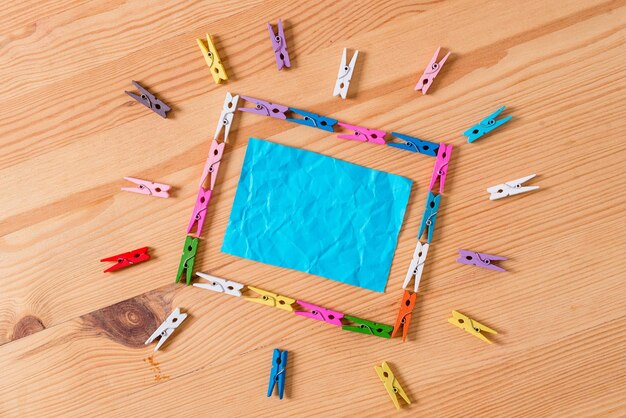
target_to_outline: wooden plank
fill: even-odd
[[[358,7],[346,2],[175,2],[147,7],[144,2],[57,2],[52,8],[25,1],[0,12],[4,32],[0,40],[0,98],[9,110],[0,122],[0,191],[3,197],[0,217],[0,416],[120,415],[299,415],[381,416],[394,410],[372,367],[387,359],[414,402],[405,415],[617,415],[626,414],[621,388],[626,384],[626,364],[620,342],[626,337],[623,309],[623,212],[624,156],[624,46],[626,7],[623,1],[531,2],[523,4],[486,2],[361,2]],[[172,284],[203,161],[226,91],[254,96],[328,115],[353,123],[455,144],[452,164],[408,343],[359,336],[235,298]],[[219,186],[209,209],[209,229],[199,251],[197,269],[385,323],[394,323],[403,278],[412,254],[434,159],[386,147],[342,141],[326,133],[272,119],[238,114],[220,171]],[[264,138],[409,177],[415,181],[386,294],[378,294],[307,275],[232,257],[219,252],[249,136]],[[208,31],[214,33],[231,79],[225,86],[215,86],[194,41]],[[290,350],[287,400],[264,398],[272,348]],[[164,350],[154,355],[142,342],[176,305],[191,315]],[[133,78],[143,83],[174,107],[171,119],[161,120],[122,94]],[[504,103],[515,118],[495,134],[468,145],[460,133]],[[361,50],[349,100],[330,97],[342,47]],[[264,24],[284,18],[294,68],[277,73]],[[455,308],[498,330],[497,344],[489,347],[445,322]],[[540,191],[495,202],[488,201],[487,186],[536,172]],[[458,247],[510,256],[505,274],[464,266],[454,262]],[[175,185],[173,199],[156,199],[120,192],[125,174]],[[423,68],[438,45],[454,53],[426,97],[412,91]],[[100,258],[146,245],[152,247],[153,260],[117,273],[105,274]]]

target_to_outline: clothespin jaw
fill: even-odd
[[[414,287],[414,292],[417,292],[423,271],[424,265],[428,251],[429,247],[428,243],[423,244],[418,240],[416,247],[414,251],[413,257],[406,275],[405,280],[403,284],[403,288],[406,289],[412,279],[415,278]]]
[[[206,218],[206,214],[207,210],[212,194],[212,190],[200,187],[198,193],[196,202],[188,226],[187,231],[189,235],[194,228],[195,225],[197,235],[201,236],[203,228]]]
[[[427,243],[430,244],[433,234],[435,226],[436,218],[441,198],[441,195],[435,195],[431,192],[429,192],[426,203],[426,207],[422,217],[422,221],[420,227],[417,238],[420,239],[426,229],[428,230]]]
[[[539,186],[528,186],[522,187],[523,183],[535,177],[537,174],[531,174],[531,175],[507,182],[505,183],[490,187],[486,191],[490,193],[490,200],[497,200],[509,196],[520,194],[534,190],[539,189]]]
[[[190,285],[192,277],[193,268],[195,261],[196,253],[198,248],[199,242],[199,238],[195,238],[191,236],[186,236],[185,243],[178,270],[176,279],[176,283],[178,283],[183,275],[183,272],[186,272],[186,286]]]
[[[296,114],[302,116],[302,118],[286,118],[287,121],[324,130],[330,132],[334,132],[334,127],[338,121],[334,119],[323,116],[318,115],[313,113],[290,107],[289,110],[292,114]]]
[[[137,184],[137,187],[125,187],[121,188],[121,190],[163,198],[168,198],[169,196],[168,190],[170,190],[171,186],[165,184],[152,182],[144,180],[131,177],[124,177],[124,179],[133,183]]]
[[[225,146],[224,142],[218,144],[217,140],[213,139],[211,145],[209,153],[207,157],[201,178],[200,187],[207,188],[213,191],[217,176],[223,154]],[[210,176],[210,185],[207,185],[206,182]]]
[[[294,310],[292,305],[296,302],[296,300],[257,288],[252,286],[247,287],[262,297],[245,297],[245,300],[252,302],[258,303],[264,305],[278,308],[284,310],[292,312]]]
[[[112,272],[120,269],[126,267],[146,261],[150,259],[150,256],[147,252],[149,247],[144,247],[128,252],[105,258],[101,259],[101,262],[110,261],[114,261],[117,263],[104,270],[104,272]]]
[[[140,91],[140,95],[127,91],[124,92],[138,102],[142,104],[150,109],[155,113],[164,118],[166,118],[168,113],[171,109],[170,107],[160,100],[158,99],[151,93],[137,82],[132,80],[132,84]]]
[[[502,119],[498,120],[494,119],[506,108],[503,106],[477,124],[466,130],[463,135],[468,137],[468,143],[471,143],[500,126],[512,119],[512,116],[508,116]]]
[[[335,97],[340,95],[342,99],[346,99],[351,80],[354,70],[359,51],[356,49],[348,66],[346,65],[347,59],[347,50],[348,49],[344,48],[336,82],[334,87],[333,96]]]
[[[342,326],[341,318],[343,318],[345,314],[338,312],[334,311],[315,305],[305,302],[301,300],[297,300],[296,303],[299,306],[308,310],[309,311],[295,311],[294,313],[298,315],[317,320],[325,322],[329,324],[338,326]]]
[[[220,119],[217,125],[214,137],[214,140],[217,140],[220,132],[224,129],[223,143],[227,143],[230,129],[233,121],[235,112],[237,108],[239,97],[238,95],[232,96],[231,93],[227,92],[223,106],[223,109],[220,115]]]
[[[421,154],[436,157],[440,145],[435,143],[423,140],[413,137],[395,132],[392,132],[392,136],[404,141],[400,143],[394,142],[388,142],[387,145],[397,148],[413,152],[417,152]]]
[[[415,90],[421,90],[424,96],[432,84],[435,78],[439,73],[444,64],[452,52],[448,52],[444,57],[438,64],[436,61],[438,56],[441,48],[439,47],[436,51],[424,72],[420,78],[419,82],[415,85]]]
[[[232,296],[241,297],[242,293],[241,291],[245,285],[237,282],[231,281],[221,278],[200,272],[196,272],[196,275],[208,281],[208,283],[194,283],[193,286],[204,289],[227,294]]]
[[[497,334],[498,332],[478,322],[473,320],[457,311],[452,311],[452,317],[448,319],[448,322],[452,324],[489,344],[493,344],[486,337],[483,333]]]
[[[429,187],[429,191],[432,190],[438,178],[439,180],[439,193],[443,193],[447,173],[452,150],[452,145],[447,145],[442,143],[438,150],[436,159],[431,180]]]
[[[176,308],[157,329],[146,341],[144,344],[146,345],[152,343],[156,338],[160,338],[159,341],[154,349],[154,353],[158,350],[173,333],[180,324],[185,320],[188,315],[185,313],[181,313],[180,308]]]
[[[210,34],[206,34],[207,45],[205,46],[203,41],[198,38],[196,39],[199,47],[207,64],[210,69],[211,74],[214,80],[215,84],[219,84],[224,80],[228,80],[228,77],[220,59],[216,49],[212,41]]]
[[[456,261],[463,264],[471,265],[501,272],[505,272],[506,270],[496,265],[492,264],[493,261],[507,260],[507,258],[505,257],[483,253],[476,252],[467,250],[459,249],[459,257]]]
[[[397,410],[401,409],[399,404],[398,395],[408,404],[412,404],[407,394],[404,391],[400,384],[395,377],[387,362],[383,362],[381,366],[375,366],[375,370],[378,376],[383,383],[385,388],[389,395]]]
[[[286,350],[282,351],[276,348],[273,353],[272,360],[272,365],[268,387],[267,397],[271,397],[275,387],[277,386],[279,398],[282,400],[284,393],[284,387],[287,363],[288,353]]]
[[[376,323],[371,321],[351,316],[344,315],[345,320],[357,325],[343,325],[341,329],[348,331],[371,335],[383,338],[391,338],[391,334],[393,330],[393,327],[388,325]]]
[[[386,144],[385,139],[386,132],[381,130],[370,129],[354,125],[350,125],[338,121],[338,125],[344,128],[354,131],[354,134],[341,134],[336,137],[341,139],[354,140],[364,142],[371,142],[384,145]]]
[[[402,337],[404,343],[407,336],[413,309],[414,309],[416,301],[417,293],[412,293],[407,290],[404,290],[403,296],[401,301],[401,305],[396,320],[391,337],[393,338],[397,333],[402,326],[403,330]]]
[[[283,27],[281,18],[280,20],[279,18],[277,26],[277,31],[276,35],[273,30],[272,26],[269,22],[267,26],[275,56],[276,63],[278,70],[282,70],[285,67],[290,68],[290,58],[288,53],[287,48]]]
[[[285,113],[289,110],[289,107],[282,105],[278,104],[274,104],[263,100],[253,98],[246,96],[239,96],[247,102],[252,103],[256,106],[254,108],[246,107],[241,107],[237,110],[244,112],[252,113],[264,116],[269,116],[271,117],[285,120],[287,117]]]

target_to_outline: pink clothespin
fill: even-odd
[[[422,93],[425,94],[431,86],[434,79],[440,71],[443,65],[451,53],[449,52],[445,55],[443,59],[437,64],[436,60],[439,54],[441,48],[439,47],[434,54],[430,61],[428,66],[425,70],[415,88],[416,91],[421,89]]]
[[[211,198],[212,193],[212,189],[205,189],[200,187],[197,198],[191,218],[188,225],[187,234],[190,234],[195,224],[196,226],[196,231],[197,237],[201,235],[204,223],[206,218],[206,214],[207,208]]]
[[[213,190],[216,181],[217,175],[219,168],[225,145],[225,143],[218,143],[214,138],[211,143],[209,154],[206,161],[200,183],[200,187],[204,186],[207,179],[210,174],[210,190]]]
[[[384,145],[386,143],[384,138],[387,132],[381,130],[377,130],[360,127],[355,125],[351,125],[340,122],[337,124],[347,129],[353,130],[355,134],[343,135],[338,135],[338,138],[343,139],[360,141],[365,142],[371,142]]]
[[[137,187],[125,187],[120,190],[126,191],[158,197],[164,198],[168,198],[169,196],[168,190],[170,190],[171,186],[165,184],[157,183],[130,177],[125,177],[123,178],[138,185]]]
[[[297,300],[296,304],[306,309],[311,312],[303,311],[294,311],[295,314],[299,315],[320,321],[323,321],[332,325],[342,326],[341,318],[343,318],[344,314],[339,312],[334,311],[315,305],[299,300]]]
[[[438,178],[439,178],[439,193],[443,193],[446,176],[449,162],[451,157],[452,145],[448,145],[441,143],[438,151],[429,188],[429,192],[432,190]]]

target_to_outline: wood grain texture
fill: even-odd
[[[0,104],[0,278],[0,416],[387,416],[396,413],[373,369],[388,360],[414,404],[400,412],[406,416],[625,416],[626,408],[624,209],[626,106],[624,102],[626,1],[409,1],[227,2],[69,1],[39,2],[28,0],[6,4],[0,12]],[[227,90],[328,115],[346,122],[454,144],[452,162],[408,342],[361,336],[234,298],[173,284],[199,177]],[[434,159],[391,148],[339,140],[329,133],[273,119],[238,113],[225,153],[195,269],[321,304],[357,316],[393,324],[401,295],[401,285],[413,251]],[[386,292],[379,294],[312,276],[232,257],[220,251],[246,147],[251,135],[409,177],[415,181]],[[176,305],[190,314],[175,336],[156,354],[142,342]],[[272,348],[289,349],[286,400],[265,398]],[[513,120],[490,136],[468,145],[460,133],[504,103]],[[194,40],[211,32],[230,78],[224,85],[215,86]],[[347,101],[331,97],[343,46],[361,51]],[[508,256],[507,273],[492,272],[455,263],[458,247]],[[491,347],[446,323],[454,308],[500,331]],[[134,78],[174,108],[167,120],[161,119],[122,93]],[[489,202],[486,187],[535,172],[540,191]],[[99,258],[149,245],[153,260],[113,274],[104,274]],[[283,18],[293,68],[277,72],[265,24]],[[453,53],[426,97],[412,90],[437,45]],[[156,199],[120,191],[127,175],[174,185],[172,199]]]

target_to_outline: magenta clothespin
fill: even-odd
[[[169,196],[168,190],[170,190],[171,186],[165,184],[157,183],[135,178],[129,177],[125,177],[123,178],[138,185],[137,187],[124,187],[120,190],[126,191],[158,197],[164,198],[168,198]]]
[[[344,314],[339,312],[334,311],[312,304],[299,300],[297,300],[296,304],[306,309],[311,312],[303,311],[294,311],[295,314],[299,315],[338,326],[342,326],[341,318],[343,318]]]
[[[421,89],[422,93],[425,94],[431,86],[434,79],[438,74],[444,64],[451,53],[449,52],[445,55],[443,59],[437,64],[436,60],[439,54],[441,48],[439,47],[436,51],[428,65],[421,77],[420,80],[415,87],[416,91]]]
[[[278,32],[276,35],[274,32],[271,24],[269,22],[267,25],[271,40],[275,56],[276,63],[279,71],[286,67],[290,68],[290,60],[286,44],[285,37],[283,29],[282,20],[279,18],[277,26]]]
[[[456,261],[463,264],[472,265],[496,271],[505,272],[506,270],[491,263],[494,261],[503,260],[507,260],[507,258],[505,257],[483,253],[476,252],[468,250],[459,249],[459,257]]]
[[[438,151],[435,163],[431,180],[429,187],[429,191],[432,190],[438,178],[439,178],[439,193],[443,193],[446,176],[451,155],[452,145],[448,145],[441,143]]]
[[[353,140],[365,142],[371,142],[379,144],[386,144],[385,139],[386,132],[381,130],[370,129],[354,125],[345,124],[345,123],[340,122],[337,124],[347,129],[353,130],[355,134],[344,135],[338,135],[337,137],[341,139]]]
[[[266,101],[245,96],[239,96],[247,102],[254,103],[255,107],[253,108],[239,107],[238,110],[265,116],[268,116],[280,119],[285,119],[287,118],[285,113],[290,109],[286,106],[278,104],[274,104]]]
[[[191,232],[195,224],[196,226],[196,235],[199,236],[201,235],[203,226],[206,218],[206,214],[207,208],[211,198],[212,193],[212,189],[205,189],[200,187],[197,197],[192,216],[188,225],[187,234]]]
[[[213,190],[216,180],[220,164],[224,149],[225,143],[218,143],[214,138],[211,143],[210,151],[204,166],[203,172],[200,183],[200,187],[204,187],[208,176],[210,176],[210,190]]]

